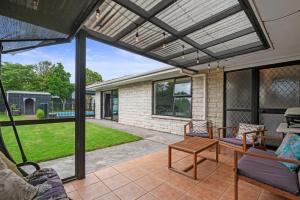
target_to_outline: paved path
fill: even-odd
[[[157,131],[131,126],[120,124],[116,122],[105,120],[99,120],[89,119],[86,121],[99,124],[108,127],[121,130],[143,137],[145,139],[139,141],[123,144],[103,149],[101,149],[89,152],[86,153],[86,173],[93,172],[105,167],[114,165],[120,162],[128,160],[166,148],[168,144],[176,142],[182,140],[182,136],[175,135]],[[59,175],[63,178],[75,175],[74,174],[75,160],[75,156],[69,156],[67,157],[61,158],[53,160],[40,163],[41,167],[50,167],[56,169]]]

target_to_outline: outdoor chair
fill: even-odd
[[[258,148],[265,149],[265,141],[264,134],[265,130],[263,125],[259,125],[249,124],[240,123],[239,126],[226,127],[218,128],[218,133],[219,145],[222,146],[235,149],[242,149],[243,151],[247,151],[251,146],[254,147]],[[232,132],[232,136],[228,137],[226,135],[226,130],[228,130],[229,128]],[[223,133],[221,138],[221,132]],[[220,147],[219,150],[220,152]]]
[[[234,153],[234,167],[235,171],[234,182],[234,199],[238,200],[238,184],[239,180],[242,180],[260,187],[264,189],[274,193],[285,198],[296,200],[300,200],[300,171],[292,171],[286,166],[281,163],[282,162],[295,164],[300,166],[300,160],[285,159],[280,157],[276,157],[275,153],[254,148],[251,148],[246,152],[236,149]],[[239,154],[245,155],[238,161]]]
[[[211,121],[203,120],[192,120],[184,126],[184,137],[185,139],[191,137],[199,137],[208,138],[212,139],[213,137],[212,125]]]

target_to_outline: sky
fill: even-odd
[[[141,73],[156,69],[161,68],[166,66],[166,64],[135,54],[98,42],[87,39],[87,53],[86,51],[87,58],[87,66],[88,68],[101,74],[103,78],[103,80],[107,80],[127,75]],[[4,54],[2,57],[3,62],[8,62],[26,64],[35,64],[41,61],[47,60],[53,63],[59,62],[63,64],[66,71],[72,73],[71,82],[74,82],[75,78],[75,42],[74,40],[70,43],[57,45],[38,48],[28,51],[16,54],[17,55]]]

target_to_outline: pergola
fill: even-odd
[[[196,65],[218,61],[231,57],[269,48],[268,43],[250,5],[247,0],[120,0],[53,0],[49,1],[39,0],[2,0],[0,8],[0,43],[2,47],[1,54],[15,53],[39,47],[69,42],[76,36],[76,115],[75,119],[76,125],[76,178],[83,178],[85,174],[85,161],[84,152],[85,133],[84,100],[85,90],[86,38],[88,38],[109,44],[180,68],[194,70],[190,68]]]

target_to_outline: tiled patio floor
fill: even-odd
[[[80,180],[65,184],[65,188],[69,196],[75,200],[81,199],[88,200],[92,199],[103,200],[131,200],[135,199],[144,200],[173,200],[177,199],[184,200],[212,200],[216,199],[220,200],[233,199],[233,153],[227,150],[222,149],[222,153],[219,158],[219,163],[207,160],[198,165],[198,180],[194,180],[167,169],[167,150],[156,152],[122,163],[88,174],[84,180]],[[244,182],[240,182],[239,187],[239,199],[246,200],[278,200],[283,199],[257,187]],[[188,154],[180,152],[174,150],[173,159],[173,166],[182,169],[191,164],[192,160]],[[202,155],[209,157],[214,158],[215,154],[214,150],[202,152]]]

